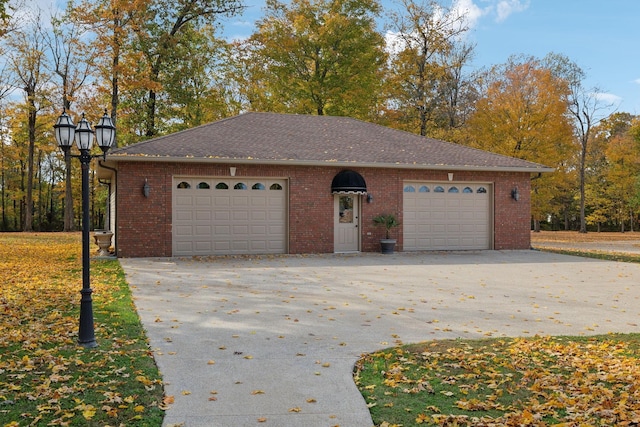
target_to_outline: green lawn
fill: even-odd
[[[566,337],[543,337],[481,340],[456,340],[434,341],[388,349],[365,356],[357,363],[355,373],[356,382],[369,407],[376,426],[407,426],[420,425],[443,426],[636,426],[640,421],[640,334],[599,336],[586,338]]]
[[[163,389],[159,373],[148,347],[146,336],[132,302],[130,291],[118,260],[92,260],[91,267],[96,338],[99,346],[93,349],[86,349],[77,345],[78,320],[81,283],[81,245],[79,233],[54,233],[48,234],[0,233],[0,279],[3,283],[0,298],[0,327],[3,332],[0,337],[0,426],[56,425],[61,426],[161,426],[164,414],[162,409]]]

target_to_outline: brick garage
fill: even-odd
[[[404,225],[415,221],[404,217],[409,210],[402,204],[411,186],[428,192],[423,195],[445,204],[450,190],[454,207],[446,207],[442,219],[452,234],[465,232],[463,227],[457,227],[455,205],[466,197],[458,193],[483,190],[489,217],[481,220],[481,232],[487,235],[474,249],[527,249],[530,245],[530,181],[532,174],[551,171],[544,166],[423,137],[343,117],[285,115],[269,113],[248,113],[207,125],[114,150],[98,173],[111,183],[109,227],[115,234],[116,254],[121,257],[137,257],[239,253],[279,253],[331,253],[335,251],[378,251],[383,230],[374,226],[373,217],[385,213],[396,213],[402,226],[392,230],[399,250],[405,250],[405,237],[410,237],[412,250],[429,249],[429,230],[425,234],[426,247],[417,246]],[[367,188],[332,193],[332,179],[345,170],[353,171],[364,179]],[[269,183],[286,198],[282,208],[275,207],[271,224],[265,217],[271,215],[267,210],[253,213],[252,202],[258,209],[273,200],[261,196],[269,194]],[[437,249],[465,249],[443,229],[441,242],[453,241],[451,247],[433,246]],[[429,219],[429,212],[417,212],[427,218],[423,229],[437,231],[439,219]],[[333,232],[344,226],[355,240],[338,244],[342,236]],[[180,210],[182,200],[193,201],[193,227],[189,227],[190,205]],[[275,230],[270,237],[257,236],[269,228]],[[343,224],[343,209],[350,212],[347,224]],[[178,236],[178,227],[187,230],[186,236]],[[473,208],[467,208],[467,217],[474,217]],[[515,200],[512,193],[517,187],[520,199]],[[225,207],[229,200],[237,206]],[[182,190],[189,197],[179,198]],[[185,216],[179,220],[176,213]]]

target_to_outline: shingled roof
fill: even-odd
[[[539,164],[425,137],[346,117],[301,115],[251,112],[113,150],[106,156],[109,161],[184,161],[297,165],[326,165],[431,169],[513,171],[522,172],[551,172],[550,168]]]

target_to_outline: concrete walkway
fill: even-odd
[[[576,335],[603,334],[609,332],[638,332],[640,321],[640,265],[601,261],[533,251],[487,251],[467,253],[419,253],[254,257],[195,259],[121,259],[154,354],[164,379],[166,393],[176,399],[166,413],[164,426],[210,427],[271,426],[314,426],[371,427],[370,414],[352,379],[352,367],[361,354],[398,344],[435,339],[572,334]]]

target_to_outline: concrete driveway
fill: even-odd
[[[352,379],[352,368],[360,354],[399,344],[435,339],[572,334],[576,335],[601,334],[609,332],[637,332],[640,321],[640,264],[617,263],[532,251],[484,251],[459,253],[423,253],[291,256],[196,259],[121,259],[152,348],[166,384],[165,392],[176,400],[167,411],[164,426],[307,426],[371,427],[372,423],[368,410]]]

